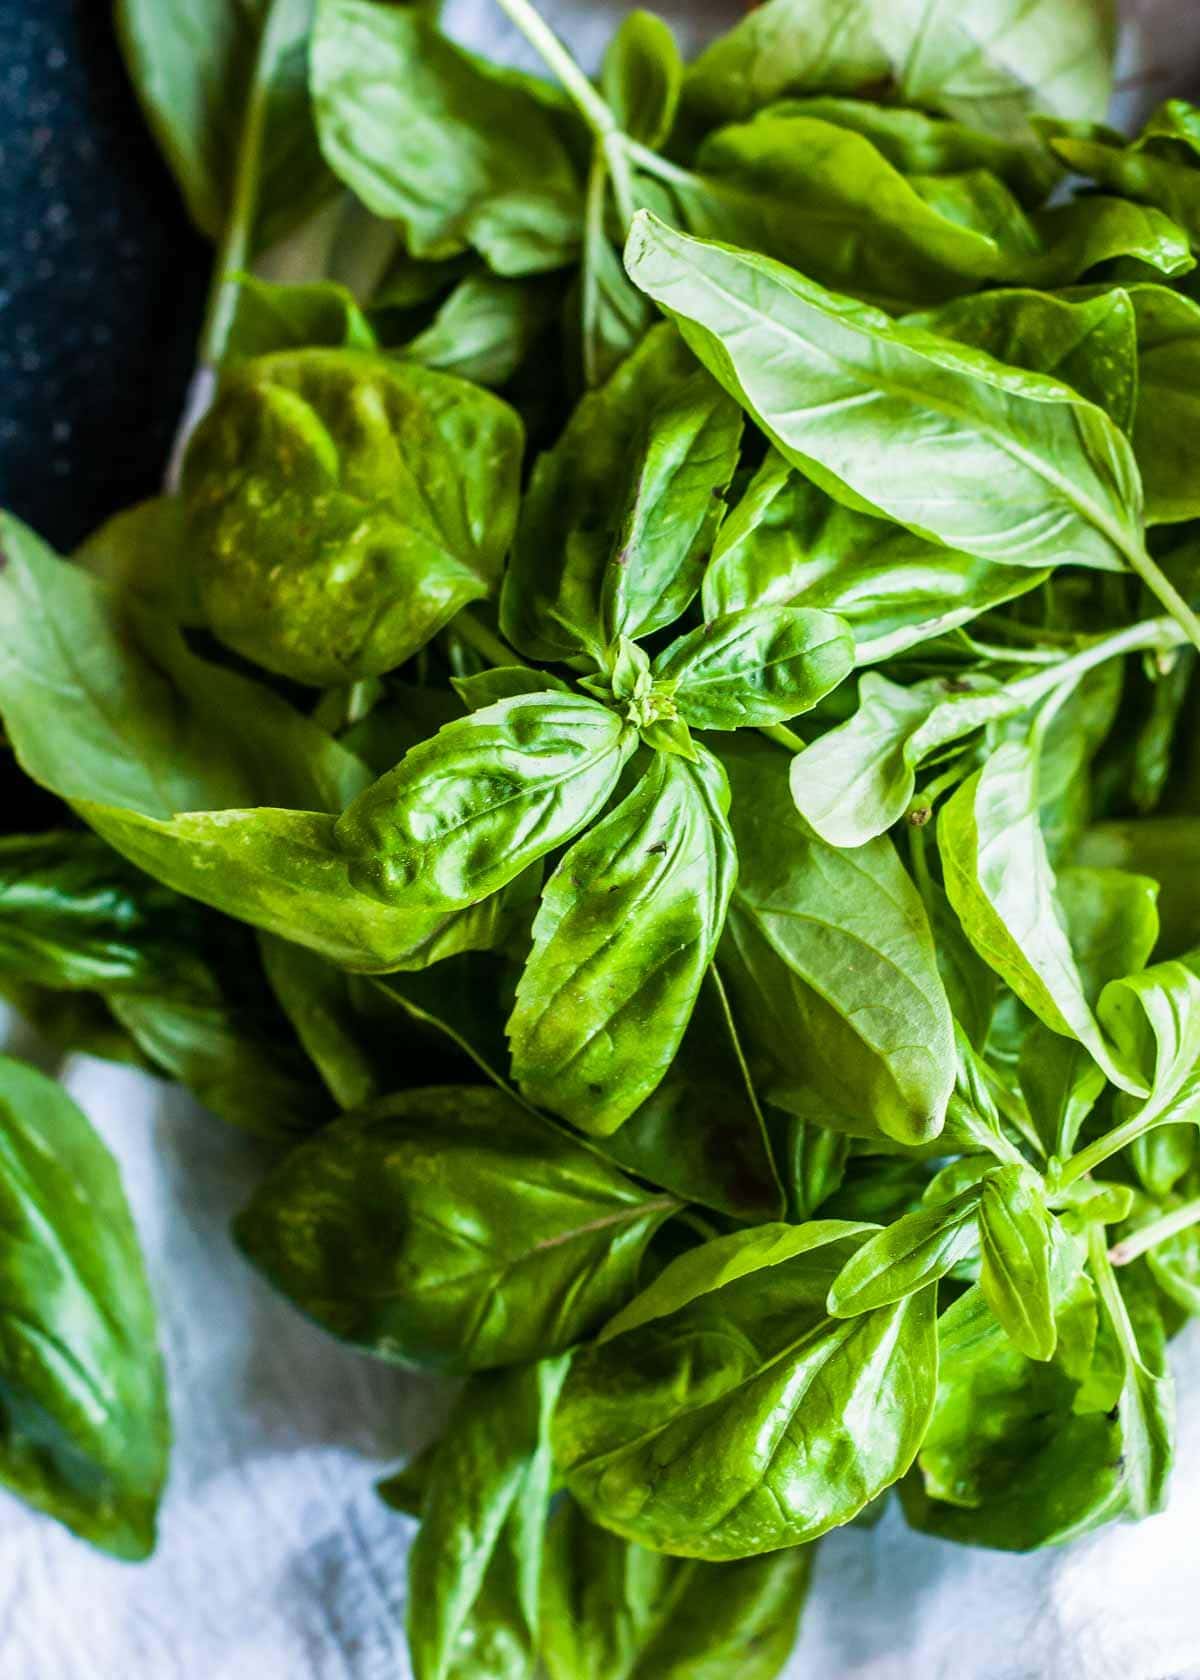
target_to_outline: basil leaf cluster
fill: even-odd
[[[440,1435],[379,1490],[420,1526],[409,1557],[408,1638],[416,1680],[773,1680],[789,1658],[822,1535],[897,1504],[913,1529],[961,1543],[1025,1552],[1162,1509],[1175,1445],[1169,1340],[1200,1308],[1200,765],[1196,753],[1198,618],[1200,114],[1170,100],[1131,141],[1101,123],[1112,82],[1112,7],[1094,0],[765,0],[689,64],[661,19],[631,12],[590,78],[526,0],[497,0],[555,78],[510,71],[462,48],[426,8],[366,0],[119,0],[116,26],[150,123],[217,260],[199,384],[212,389],[161,495],[115,516],[69,559],[0,514],[0,994],[52,1045],[118,1058],[177,1081],[274,1152],[234,1234],[251,1265],[352,1353],[456,1379]],[[112,1160],[81,1114],[44,1076],[0,1058],[1,1482],[113,1554],[150,1550],[170,1435],[152,1302]]]

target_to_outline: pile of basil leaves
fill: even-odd
[[[1166,1342],[1200,1306],[1200,688],[1200,110],[1172,100],[1131,141],[1105,127],[1114,20],[1101,0],[768,0],[687,66],[660,19],[629,15],[590,81],[525,0],[497,0],[553,73],[538,80],[454,45],[427,6],[331,0],[117,0],[117,26],[150,122],[218,259],[203,353],[216,385],[169,494],[117,516],[67,562],[9,517],[0,528],[0,988],[49,1039],[180,1079],[220,1118],[273,1140],[278,1160],[236,1225],[246,1256],[305,1313],[358,1351],[466,1378],[440,1440],[381,1490],[413,1516],[409,1637],[417,1680],[770,1680],[788,1657],[820,1534],[878,1511],[893,1486],[914,1528],[966,1543],[1024,1551],[1161,1508],[1174,1446]],[[114,1166],[80,1113],[42,1074],[0,1061],[0,1476],[21,1496],[122,1557],[150,1551],[169,1427],[152,1304]]]

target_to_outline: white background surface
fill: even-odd
[[[261,1169],[261,1150],[200,1111],[183,1095],[127,1070],[76,1057],[65,1068],[66,1082],[121,1162],[160,1308],[177,1442],[157,1555],[142,1567],[109,1562],[0,1493],[0,1680],[409,1680],[403,1635],[404,1553],[413,1525],[385,1510],[372,1491],[377,1476],[427,1438],[444,1404],[434,1386],[343,1351],[299,1318],[240,1262],[226,1231]],[[1200,1680],[1200,1332],[1193,1330],[1172,1351],[1180,1390],[1179,1464],[1169,1513],[1137,1527],[1119,1527],[1063,1550],[1026,1559],[977,1552],[911,1534],[893,1511],[875,1532],[846,1531],[823,1542],[802,1637],[788,1676],[822,1680]],[[1200,94],[1200,0],[1146,0],[1130,8],[1122,71],[1140,83],[1124,95],[1125,113],[1176,89]],[[593,60],[619,7],[563,1],[544,7],[583,55]],[[451,0],[454,25],[492,52],[511,39],[490,0]],[[736,9],[717,0],[661,6],[693,41]]]

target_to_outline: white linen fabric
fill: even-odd
[[[411,1680],[404,1642],[405,1555],[414,1524],[382,1507],[373,1483],[437,1429],[447,1391],[342,1350],[273,1295],[236,1255],[227,1226],[263,1167],[263,1150],[206,1115],[184,1095],[130,1070],[72,1057],[60,1072],[119,1160],[158,1301],[177,1439],[156,1556],[141,1567],[110,1562],[0,1492],[0,1680]],[[823,1542],[803,1632],[787,1676],[827,1680],[1200,1680],[1200,1332],[1192,1330],[1172,1349],[1180,1396],[1179,1456],[1170,1511],[1142,1525],[1118,1527],[1062,1550],[1026,1558],[972,1551],[910,1533],[893,1509],[875,1531],[844,1531]],[[1195,0],[1144,0],[1127,7],[1120,116],[1127,121],[1171,90],[1200,92],[1200,4]],[[585,60],[594,63],[621,5],[562,0],[542,7]],[[448,21],[460,38],[529,63],[493,0],[449,0]],[[693,45],[732,16],[738,0],[677,0],[661,7]],[[10,1022],[9,1047],[29,1049]]]

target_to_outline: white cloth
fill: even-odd
[[[414,1526],[379,1503],[373,1482],[432,1433],[445,1403],[436,1386],[343,1351],[276,1298],[239,1259],[227,1227],[261,1170],[262,1150],[201,1112],[186,1096],[126,1069],[76,1057],[64,1068],[66,1082],[119,1159],[158,1300],[177,1438],[157,1554],[141,1567],[110,1562],[0,1492],[0,1680],[406,1680],[404,1556]],[[1121,1526],[1060,1551],[1020,1559],[960,1548],[908,1532],[894,1510],[875,1531],[845,1531],[824,1542],[800,1642],[787,1674],[817,1680],[1200,1680],[1200,1333],[1192,1331],[1172,1351],[1180,1389],[1179,1460],[1170,1512],[1140,1526]],[[1140,83],[1124,96],[1125,117],[1171,90],[1200,90],[1200,7],[1195,0],[1143,0],[1130,8],[1122,72]],[[584,57],[594,62],[616,7],[563,0],[544,8]],[[512,35],[489,0],[450,0],[452,27],[492,52],[512,48]],[[735,11],[734,0],[662,6],[693,40]]]

